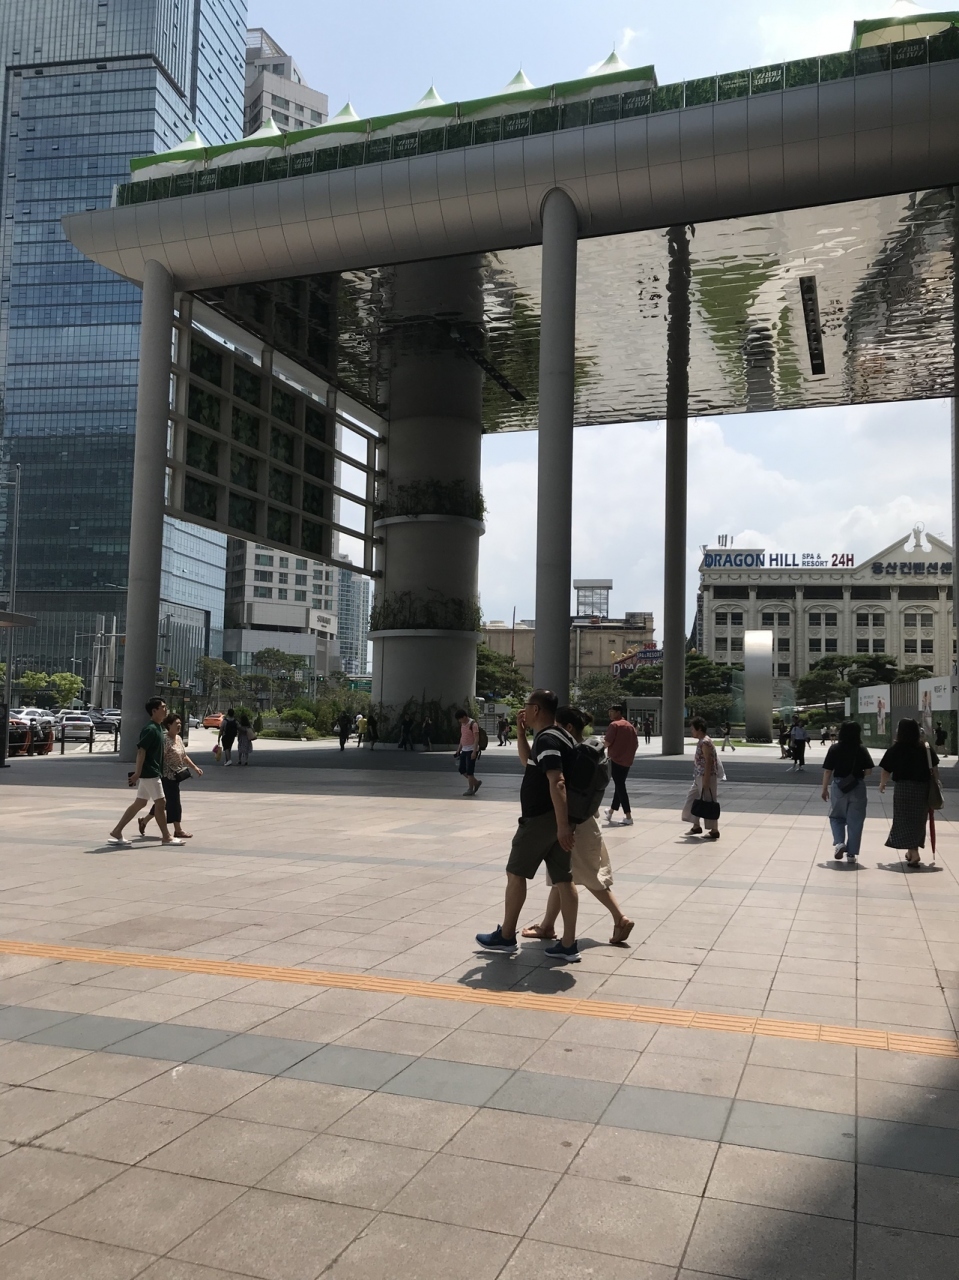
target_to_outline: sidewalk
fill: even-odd
[[[939,869],[906,874],[883,845],[892,798],[871,793],[861,868],[835,865],[818,788],[730,781],[723,793],[722,840],[713,846],[682,837],[680,780],[636,779],[633,826],[608,832],[617,895],[637,924],[626,948],[609,947],[609,918],[585,892],[581,897],[582,964],[553,968],[533,942],[512,959],[477,952],[472,935],[500,919],[505,855],[517,812],[518,772],[496,768],[476,802],[463,799],[448,763],[360,752],[330,768],[287,767],[297,745],[260,741],[250,770],[213,768],[183,790],[188,847],[107,850],[102,839],[128,797],[116,759],[29,763],[0,777],[0,954],[0,1141],[0,1272],[6,1280],[144,1277],[148,1280],[461,1280],[519,1280],[535,1273],[572,1280],[871,1280],[955,1278],[959,1168],[959,1064],[954,1017],[959,1005],[959,860],[952,793],[939,820]],[[523,921],[535,918],[546,892],[535,881]]]

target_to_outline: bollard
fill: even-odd
[[[65,736],[62,724],[61,723],[60,732],[60,753],[62,757],[65,753]]]
[[[93,752],[95,733],[95,728],[91,726],[89,737],[89,754],[92,754]]]

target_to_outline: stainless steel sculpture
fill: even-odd
[[[773,636],[770,630],[755,630],[744,632],[744,683],[745,733],[747,740],[772,741],[773,679]]]

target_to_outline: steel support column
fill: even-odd
[[[155,694],[168,424],[170,403],[171,352],[175,282],[163,266],[151,259],[144,267],[139,355],[139,371],[132,495],[120,758],[131,761],[135,757],[137,740],[145,718],[144,702]]]
[[[684,748],[686,605],[687,467],[690,328],[690,255],[688,234],[686,226],[672,226],[668,232],[668,274],[667,401],[665,478],[662,745],[663,755],[681,755]]]
[[[542,206],[543,229],[539,387],[537,523],[534,685],[552,689],[564,703],[569,695],[571,592],[571,546],[576,289],[578,222],[576,207],[566,192],[556,188],[547,195]]]

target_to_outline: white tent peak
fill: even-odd
[[[526,89],[533,88],[534,86],[521,67],[513,78],[505,85],[505,90],[518,89]]]
[[[171,154],[182,151],[190,151],[204,148],[206,144],[197,130],[192,130],[184,140],[174,146],[167,154]]]
[[[591,69],[591,73],[602,75],[613,73],[620,73],[629,69],[629,65],[621,59],[614,47],[610,55],[601,63],[595,68]]]
[[[346,121],[358,120],[359,118],[353,107],[352,103],[348,100],[342,108],[333,116],[329,122]]]
[[[248,136],[245,140],[273,138],[282,136],[282,132],[276,124],[271,116],[268,116],[264,122],[256,132]]]
[[[438,105],[442,105],[444,101],[435,89],[435,85],[431,83],[429,88],[419,101],[414,104],[415,107],[428,107]]]

